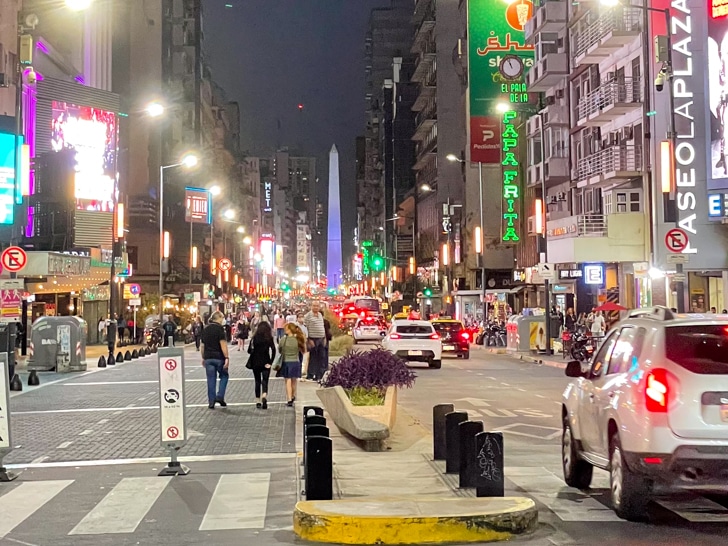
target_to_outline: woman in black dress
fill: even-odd
[[[255,381],[255,395],[257,408],[267,409],[267,396],[268,384],[272,363],[274,362],[276,354],[276,349],[271,327],[268,322],[261,322],[258,326],[248,348],[248,352],[250,356],[247,367],[251,369],[253,373]]]
[[[241,314],[237,321],[236,328],[236,336],[238,348],[237,350],[240,351],[244,347],[245,343],[248,338],[249,334],[249,327],[245,318],[242,314]]]

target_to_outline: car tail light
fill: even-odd
[[[462,339],[467,340],[469,340],[470,336],[468,333],[469,332],[462,332],[461,335]]]
[[[390,339],[395,339],[393,340],[401,339],[401,337],[400,335],[396,333],[392,333],[390,336]]]
[[[439,340],[441,339],[439,334],[435,333],[434,333],[430,335],[430,339],[435,340]]]
[[[662,464],[663,460],[659,457],[644,457],[643,460],[645,464],[655,465],[656,464]]]
[[[650,372],[646,378],[645,395],[646,409],[651,412],[666,413],[667,409],[669,394],[669,387],[666,370],[662,369],[655,369]]]

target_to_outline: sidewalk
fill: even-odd
[[[458,542],[490,542],[510,539],[519,534],[532,531],[537,523],[537,514],[533,500],[519,497],[464,499],[462,493],[448,484],[432,460],[432,437],[429,430],[399,405],[397,411],[397,420],[385,452],[366,452],[350,438],[344,435],[327,416],[333,447],[334,501],[299,502],[294,517],[294,528],[300,537],[311,541],[351,544],[406,544]],[[306,405],[322,406],[316,394],[317,383],[305,382],[300,385],[297,400],[296,444],[298,455],[302,457],[302,409]],[[299,481],[302,476],[302,468],[299,464]],[[304,484],[300,481],[299,494]]]
[[[474,349],[479,352],[483,352],[491,354],[503,355],[512,358],[528,362],[531,362],[548,366],[561,369],[565,369],[567,364],[571,359],[567,358],[563,358],[561,352],[557,352],[553,355],[542,355],[534,352],[528,353],[521,353],[513,351],[509,351],[503,348],[484,347],[480,345],[471,345],[471,349]]]

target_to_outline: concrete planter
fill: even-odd
[[[384,404],[380,406],[354,406],[341,386],[318,389],[317,394],[327,412],[336,425],[344,432],[361,441],[366,451],[382,451],[384,447],[384,442],[390,435],[396,421],[397,393],[396,387],[388,387],[385,394]]]

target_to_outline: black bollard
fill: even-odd
[[[468,420],[468,416],[467,412],[459,411],[451,412],[446,415],[446,473],[455,473],[459,472],[460,457],[459,450],[460,446],[459,437],[459,424]]]
[[[324,425],[316,424],[307,425],[306,437],[321,436],[326,437],[330,436],[329,432],[329,428]]]
[[[326,427],[326,420],[322,414],[312,413],[308,415],[304,412],[303,433],[304,446],[303,455],[303,464],[305,469],[306,460],[305,458],[306,456],[305,443],[308,432],[309,425],[318,425]]]
[[[476,434],[484,431],[483,421],[466,421],[459,424],[460,456],[459,481],[459,487],[464,488],[475,487],[477,479],[477,466],[475,442]]]
[[[307,500],[333,500],[333,494],[332,441],[329,437],[315,436],[309,436],[305,445],[307,464],[305,476],[305,491]]]
[[[107,366],[106,360],[103,354],[99,358],[97,366],[99,368],[106,368]]]
[[[116,356],[116,362],[118,363],[122,363],[124,360],[124,356],[121,351],[119,351]]]
[[[10,383],[10,391],[22,391],[23,387],[22,382],[19,375],[18,374],[14,374],[11,382]]]
[[[134,349],[131,354],[131,358],[133,359],[137,359],[139,358],[139,354],[137,350],[138,349]]]
[[[124,358],[125,361],[131,361],[132,359],[132,355],[130,351],[128,349],[125,353]]]
[[[110,366],[114,366],[116,363],[113,353],[111,354],[110,354],[107,360],[107,365]]]
[[[323,416],[324,412],[323,408],[316,406],[304,406],[303,411],[304,420],[307,416],[312,415],[318,415]]]
[[[157,346],[156,344],[154,345],[153,346],[151,350],[152,353],[156,354],[157,352]]]
[[[433,407],[433,428],[434,460],[446,460],[445,419],[446,414],[453,412],[454,408],[453,404],[440,404]]]
[[[149,346],[148,346],[144,348],[144,350],[145,356],[149,356],[151,354],[151,350]]]
[[[30,372],[28,379],[28,385],[31,386],[36,386],[40,385],[39,376],[38,378],[37,372],[34,370]]]
[[[504,449],[503,432],[480,432],[475,437],[476,471],[476,497],[504,497]]]

